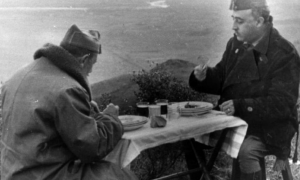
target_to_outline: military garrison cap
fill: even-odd
[[[86,49],[99,54],[101,53],[101,46],[99,42],[100,38],[100,34],[99,32],[95,30],[91,30],[84,32],[79,29],[76,25],[72,25],[67,32],[64,38],[60,44],[61,45],[67,44],[72,45],[77,47]]]
[[[236,10],[234,11],[243,10],[251,9],[253,7],[266,7],[267,5],[267,4],[266,0],[231,0],[230,9],[231,10]]]

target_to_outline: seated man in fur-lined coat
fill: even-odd
[[[2,169],[1,180],[15,180],[75,179],[82,180],[105,179],[128,180],[137,179],[133,173],[114,164],[102,160],[116,145],[123,135],[123,127],[118,118],[118,108],[111,103],[103,112],[99,112],[97,105],[92,100],[91,93],[87,78],[101,50],[99,42],[100,36],[99,32],[91,30],[86,32],[82,31],[74,24],[68,31],[59,46],[48,44],[35,52],[33,62],[19,71],[3,85],[2,93],[3,97],[3,129],[2,142],[3,146],[1,157]]]

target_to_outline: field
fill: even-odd
[[[201,56],[203,60],[211,59],[210,65],[215,65],[221,58],[227,42],[233,34],[231,29],[232,23],[231,12],[229,8],[230,0],[190,0],[186,1],[178,0],[108,0],[93,0],[89,1],[79,0],[75,2],[70,0],[55,0],[47,2],[35,0],[29,0],[22,2],[15,0],[1,0],[0,5],[0,38],[2,42],[0,46],[1,51],[0,58],[0,81],[4,81],[13,74],[16,70],[32,61],[33,53],[45,43],[50,42],[58,45],[66,31],[73,23],[84,29],[96,29],[100,31],[103,53],[99,56],[98,61],[89,79],[93,83],[128,73],[138,69],[148,68],[148,62],[162,62],[168,59],[183,59],[197,64],[196,57]],[[271,13],[274,17],[274,26],[300,50],[300,14],[300,1],[296,0],[269,0]]]

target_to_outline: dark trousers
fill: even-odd
[[[261,170],[259,159],[265,157],[267,153],[267,149],[266,146],[258,136],[250,135],[248,136],[247,136],[243,142],[238,155],[238,161],[240,165],[240,168],[241,172],[249,174],[249,173],[253,173]]]
[[[250,135],[244,139],[238,155],[238,160],[240,167],[241,172],[247,174],[256,172],[261,170],[260,164],[259,163],[259,159],[265,157],[267,153],[267,150],[265,145],[258,136]],[[185,157],[186,159],[187,166],[189,170],[194,169],[199,167],[195,154],[194,154],[189,140],[185,141],[183,141]],[[192,141],[194,146],[195,150],[199,152],[201,150],[211,148],[211,147],[205,145],[194,141]],[[200,178],[201,173],[199,172],[197,173],[190,174],[190,179],[193,180],[199,180]]]

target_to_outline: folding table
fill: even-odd
[[[222,112],[211,110],[210,112],[196,117],[180,117],[176,119],[170,119],[165,127],[161,128],[150,128],[150,122],[146,123],[142,128],[132,131],[125,132],[121,140],[114,149],[105,159],[108,161],[118,164],[124,168],[126,167],[144,150],[166,144],[184,140],[193,139],[198,142],[211,146],[216,146],[210,160],[205,165],[200,152],[195,152],[198,156],[203,168],[196,169],[196,171],[200,169],[204,171],[204,176],[209,180],[209,176],[208,174],[212,167],[216,157],[221,148],[223,150],[229,155],[234,158],[236,158],[242,142],[243,142],[248,126],[246,122],[237,117],[227,115]],[[170,178],[175,175],[170,175],[163,178]],[[219,132],[222,131],[222,136]]]

